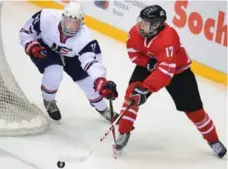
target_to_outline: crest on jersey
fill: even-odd
[[[103,1],[95,0],[94,3],[97,7],[104,9],[107,9],[109,5],[109,1]]]
[[[65,55],[66,55],[73,50],[71,49],[66,47],[60,46],[59,46],[56,44],[54,42],[51,48],[52,50],[59,54],[64,56]]]

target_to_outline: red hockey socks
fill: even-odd
[[[134,123],[136,119],[138,110],[138,107],[132,106],[134,107],[132,107],[127,111],[125,112],[123,117],[121,118],[119,122],[119,126],[118,131],[121,133],[129,133],[132,129]],[[124,103],[121,110],[121,113],[126,110],[127,106],[127,105],[128,104]]]
[[[198,130],[202,135],[205,140],[209,143],[213,143],[217,141],[218,140],[218,136],[216,130],[216,129],[213,122],[210,118],[208,114],[202,109],[192,112],[186,112],[186,114],[190,120],[194,123]]]
[[[121,118],[119,122],[119,126],[118,131],[121,133],[128,133],[132,130],[134,122],[135,122],[137,115],[138,110],[139,108],[135,106],[132,106],[132,107],[128,109],[129,110],[125,112],[123,117]],[[125,101],[122,106],[121,112],[119,113],[121,113],[126,110],[126,109],[128,106],[129,102],[128,102],[133,89],[134,89],[136,85],[140,84],[142,83],[137,81],[132,83],[128,86],[128,87],[126,91],[125,97]]]

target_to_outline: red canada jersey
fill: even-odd
[[[166,23],[164,29],[159,32],[155,37],[151,38],[145,38],[140,35],[136,26],[137,25],[133,26],[129,32],[128,39],[126,43],[128,54],[132,62],[140,66],[145,67],[151,57],[157,58],[157,63],[155,69],[152,71],[150,76],[146,79],[145,79],[143,83],[150,91],[155,92],[169,84],[171,80],[174,75],[182,72],[186,69],[190,67],[191,61],[186,52],[180,41],[179,36],[175,29],[171,27]]]

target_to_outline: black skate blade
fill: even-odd
[[[224,150],[218,154],[216,155],[220,158],[222,158],[226,156],[227,150],[226,149]]]
[[[48,120],[50,123],[54,124],[61,125],[61,120],[53,120],[53,119],[49,117]]]
[[[57,121],[53,120],[55,124],[60,125],[61,125],[61,121]]]
[[[50,117],[49,114],[44,114],[44,115],[49,123],[53,124],[57,124],[60,125],[61,123],[61,119],[59,120],[55,120]]]
[[[227,152],[227,150],[225,146],[218,140],[218,141],[212,144],[209,143],[210,148],[211,147],[214,152],[215,155],[219,158],[224,158],[222,157],[226,156]],[[216,150],[213,150],[213,146],[215,144],[219,145],[222,150],[218,153],[214,151]]]
[[[117,150],[117,157],[119,158],[123,157],[124,153],[124,149],[120,149],[122,150]]]
[[[62,117],[60,113],[59,112],[51,113],[48,112],[50,118],[55,121],[60,121]]]
[[[112,121],[106,118],[101,115],[100,114],[100,119],[104,121],[105,123],[110,124],[111,122]],[[114,126],[118,126],[119,124],[118,123]],[[115,120],[115,119],[114,118],[114,120]]]
[[[101,115],[100,114],[100,118],[104,123],[109,124],[110,124],[111,121],[108,119],[107,119]]]

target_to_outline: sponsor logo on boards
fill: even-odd
[[[94,3],[97,7],[104,9],[107,9],[109,5],[109,1],[103,1],[95,0]]]

